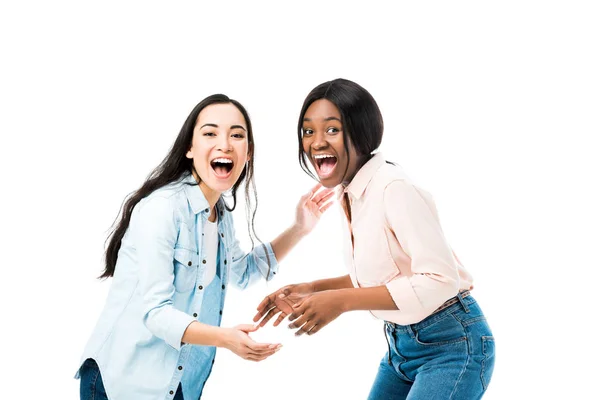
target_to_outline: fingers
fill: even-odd
[[[288,314],[281,312],[280,314],[273,324],[274,327],[279,326],[280,323],[285,319]]]
[[[256,353],[250,352],[243,358],[250,361],[258,362],[264,360],[269,357],[273,355],[280,350],[280,348],[276,348],[269,352],[261,353]]]
[[[307,333],[308,335],[312,335],[318,332],[324,325],[315,324]]]
[[[318,183],[310,190],[309,194],[310,192],[311,198],[321,187],[322,189],[322,185],[319,183]]]
[[[325,212],[328,209],[335,203],[332,202],[330,202],[326,204],[319,209],[319,211],[321,214]]]
[[[301,327],[310,319],[308,315],[306,314],[304,314],[288,325],[288,328],[293,329],[299,328]],[[291,318],[293,316],[290,316],[290,320]]]
[[[309,321],[303,325],[295,334],[295,336],[300,336],[304,334],[308,334],[308,335],[312,334],[316,326],[313,321]]]
[[[276,315],[280,310],[276,307],[273,307],[260,322],[259,325],[260,327],[264,327],[270,319]]]
[[[316,195],[311,200],[319,205],[320,205],[332,197],[333,197],[334,193],[332,189],[328,189],[322,191]]]
[[[280,289],[277,291],[272,293],[265,297],[257,307],[257,311],[264,313],[269,309],[273,307],[274,300],[276,295],[282,290]]]
[[[268,305],[259,309],[258,310],[257,314],[254,316],[253,321],[255,322],[259,321],[262,317],[273,309],[277,305],[273,302],[270,302]]]

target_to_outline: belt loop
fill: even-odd
[[[391,365],[392,365],[391,356],[391,347],[390,342],[388,336],[388,323],[386,322],[384,322],[383,327],[383,329],[387,344],[388,344],[388,364]]]
[[[465,312],[468,313],[470,312],[470,310],[468,306],[464,300],[463,295],[463,293],[459,293],[457,296],[458,300],[462,306]]]

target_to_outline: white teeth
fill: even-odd
[[[335,158],[335,156],[327,154],[321,154],[317,155],[314,155],[314,158],[317,159],[331,158]]]
[[[224,163],[233,163],[233,161],[229,159],[223,158],[218,158],[214,160],[213,161],[213,162]]]

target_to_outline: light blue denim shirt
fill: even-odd
[[[191,345],[182,345],[181,341],[184,331],[191,322],[199,319],[203,305],[204,289],[205,256],[200,235],[210,212],[207,200],[191,175],[186,174],[177,182],[157,190],[139,202],[134,208],[128,229],[121,243],[114,275],[105,306],[83,354],[81,362],[88,358],[95,359],[100,369],[108,396],[112,400],[152,400],[172,399],[186,368],[211,369],[211,357],[205,357],[205,364],[187,363]],[[222,272],[221,311],[229,280],[242,289],[261,279],[271,279],[276,274],[278,267],[271,245],[266,242],[247,254],[241,250],[235,236],[232,214],[224,208],[224,203],[222,199],[217,202],[219,242],[217,264]],[[208,352],[211,347],[199,346]]]

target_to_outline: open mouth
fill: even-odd
[[[228,177],[232,170],[234,165],[233,161],[229,159],[225,158],[218,158],[213,160],[210,164],[214,171],[217,176],[223,178]]]
[[[319,154],[313,156],[317,172],[320,178],[326,178],[330,176],[333,172],[337,163],[337,157],[327,154]]]

